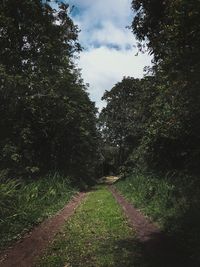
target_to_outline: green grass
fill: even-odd
[[[62,232],[58,236],[45,255],[36,266],[45,267],[59,267],[68,266],[77,267],[81,266],[90,267],[97,267],[101,266],[108,267],[120,267],[147,266],[145,265],[140,265],[140,250],[136,241],[133,230],[127,225],[127,222],[122,213],[121,209],[115,201],[110,192],[104,187],[100,187],[99,189],[89,193],[86,200],[79,207],[76,212],[66,224]]]
[[[25,183],[21,181],[13,180],[2,180],[0,184],[0,249],[4,248],[14,241],[22,237],[24,233],[31,229],[35,225],[41,222],[46,218],[52,215],[65,205],[76,191],[69,183],[69,178],[60,176],[57,174],[53,175],[50,175],[44,178],[29,183]]]
[[[151,176],[145,176],[141,174],[135,174],[130,176],[123,180],[118,181],[115,185],[118,190],[132,203],[143,212],[164,227],[165,223],[167,222],[169,218],[175,217],[177,212],[184,203],[180,201],[179,203],[175,196],[175,190],[174,186],[167,181],[162,179],[157,179]]]

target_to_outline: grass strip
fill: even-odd
[[[63,230],[58,236],[45,255],[36,266],[45,267],[45,266],[52,267],[70,266],[72,267],[85,266],[90,267],[94,266],[117,267],[140,266],[140,251],[133,231],[127,224],[127,222],[122,213],[121,209],[115,201],[111,194],[106,187],[99,187],[98,189],[90,193],[86,199],[77,210],[75,214],[66,224]]]

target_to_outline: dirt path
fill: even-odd
[[[118,180],[121,178],[118,176],[105,176],[100,179],[99,180],[100,185],[101,184],[105,184],[109,185],[113,184]]]
[[[80,205],[73,216],[67,222],[61,233],[57,235],[53,243],[49,247],[44,256],[40,260],[36,266],[45,267],[62,267],[66,266],[75,267],[147,267],[147,265],[143,264],[143,260],[140,256],[140,248],[136,239],[134,231],[131,227],[127,225],[127,220],[123,213],[121,208],[115,200],[106,186],[102,185],[94,188],[88,195],[86,200]]]
[[[79,254],[76,250],[76,244],[79,244],[81,235],[83,240],[84,247],[84,251],[88,251],[87,260],[93,260],[99,252],[103,262],[104,258],[104,254],[108,252],[109,247],[112,261],[108,266],[123,267],[121,266],[156,267],[192,267],[180,253],[174,243],[166,237],[157,226],[150,221],[121,195],[118,192],[113,185],[107,185],[113,195],[109,198],[104,187],[93,192],[90,197],[94,201],[89,201],[87,206],[82,207],[83,211],[78,214],[78,223],[74,224],[78,229],[74,233],[72,230],[72,241],[73,245],[70,245],[64,256],[64,263],[66,255],[76,255],[72,262],[73,263],[77,261],[77,264],[87,263],[81,259]],[[79,193],[59,212],[53,217],[45,221],[37,227],[28,235],[10,249],[8,249],[0,261],[0,267],[31,267],[37,260],[37,258],[42,256],[44,250],[54,238],[66,221],[74,212],[76,208],[87,194]],[[119,219],[119,210],[116,209],[118,203],[122,208],[130,224],[136,232],[137,239],[133,236],[124,237],[122,233],[124,233],[127,224],[115,223],[115,220]],[[113,229],[117,230],[116,234],[117,238],[112,240],[110,238],[110,233]],[[80,235],[78,233],[78,240],[74,239],[74,235],[79,229]],[[95,236],[99,228],[101,238]],[[143,263],[137,263],[138,254]],[[111,184],[114,179],[110,178],[107,184]],[[61,256],[63,248],[60,253],[57,249],[57,256]],[[103,234],[107,234],[109,238],[102,238]],[[102,227],[98,228],[99,223],[104,223]],[[79,266],[97,266],[95,265],[76,265]],[[109,222],[114,222],[114,229]],[[111,203],[113,198],[118,202]],[[111,211],[115,214],[108,216]],[[85,226],[85,235],[82,235]],[[106,233],[101,233],[103,228]],[[90,246],[85,246],[89,241]],[[106,248],[101,256],[101,251]],[[116,248],[120,250],[116,254]],[[91,220],[96,218],[95,223]],[[94,240],[94,247],[91,245]],[[66,240],[66,244],[71,243]],[[100,211],[97,209],[98,204]],[[99,250],[95,250],[97,246]],[[84,228],[82,224],[84,221]],[[106,206],[108,210],[105,210]],[[119,228],[116,227],[119,224]],[[48,264],[44,266],[50,266]],[[80,228],[79,223],[81,223]]]
[[[76,208],[80,203],[86,194],[84,193],[80,193],[74,197],[64,208],[53,217],[45,221],[35,228],[31,233],[24,237],[21,241],[16,243],[12,248],[7,250],[1,258],[0,261],[0,267],[31,267],[37,257],[42,255],[43,251],[53,239],[56,234],[64,224],[67,219],[73,214]]]
[[[187,267],[191,266],[184,258],[176,246],[173,241],[166,237],[156,225],[152,223],[140,212],[122,196],[113,186],[109,186],[109,188],[117,202],[123,208],[124,212],[127,217],[130,224],[136,231],[136,235],[143,248],[144,256],[149,263],[149,266],[156,267],[179,267],[187,266]]]

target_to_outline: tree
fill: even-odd
[[[94,169],[94,161],[96,153],[97,136],[96,127],[96,111],[94,105],[89,99],[86,86],[83,84],[79,71],[74,67],[73,58],[81,49],[77,39],[79,31],[69,16],[69,6],[58,1],[58,10],[53,9],[50,3],[39,0],[25,0],[21,1],[9,0],[4,0],[0,8],[0,22],[1,26],[0,39],[1,50],[0,55],[0,108],[1,114],[0,125],[1,129],[0,138],[0,146],[1,154],[0,158],[1,168],[9,169],[10,174],[24,176],[44,173],[50,170],[60,170],[78,176],[87,176],[89,171]]]
[[[132,26],[133,31],[140,42],[146,43],[148,49],[154,56],[154,64],[153,68],[154,74],[159,83],[158,87],[159,93],[153,105],[153,116],[149,125],[149,135],[145,137],[145,143],[150,149],[149,155],[151,159],[149,162],[166,169],[172,168],[179,169],[185,168],[195,172],[199,170],[199,156],[200,150],[196,148],[200,145],[200,129],[199,112],[200,94],[199,90],[200,82],[199,76],[200,68],[200,60],[199,44],[200,46],[199,20],[200,2],[195,0],[189,1],[182,0],[178,1],[163,1],[133,0],[132,5],[136,13]]]
[[[156,82],[153,77],[147,77],[143,79],[138,79],[127,77],[128,78],[123,78],[123,80],[115,85],[108,93],[108,91],[104,94],[103,99],[107,101],[107,106],[102,111],[100,115],[100,119],[102,128],[102,133],[104,138],[107,143],[119,148],[118,151],[118,165],[120,166],[125,163],[128,158],[139,145],[143,136],[144,136],[146,131],[146,127],[148,120],[151,115],[151,109],[150,107],[156,95],[156,91],[154,90]]]

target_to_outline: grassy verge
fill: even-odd
[[[62,232],[58,235],[56,239],[45,255],[36,266],[44,267],[79,266],[96,267],[101,266],[110,267],[145,266],[143,265],[138,265],[139,257],[139,249],[134,236],[133,230],[128,226],[119,206],[117,204],[108,190],[104,187],[100,187],[98,190],[91,192],[85,201],[77,210],[75,214],[68,222]]]
[[[184,254],[190,258],[192,266],[200,266],[200,258],[199,254],[200,248],[200,204],[199,197],[200,191],[199,182],[194,183],[190,177],[176,177],[176,181],[171,181],[167,179],[159,179],[152,176],[148,176],[140,174],[133,174],[133,175],[117,182],[115,186],[127,199],[155,221],[157,221],[164,230],[173,237],[176,242],[183,251]]]
[[[75,192],[75,190],[70,184],[68,178],[62,177],[57,174],[55,174],[36,181],[33,181],[28,184],[14,180],[2,181],[0,185],[0,249],[4,248],[8,245],[15,240],[20,238],[23,234],[35,225],[39,223],[56,212],[57,211],[62,208]]]
[[[143,211],[146,215],[150,216],[155,221],[159,222],[160,226],[164,226],[164,225],[167,220],[175,215],[178,209],[178,205],[181,205],[181,203],[178,203],[174,193],[174,186],[166,181],[162,180],[156,179],[150,176],[146,176],[138,174],[133,175],[128,177],[124,180],[118,181],[115,186],[131,203],[135,203],[133,205]]]

